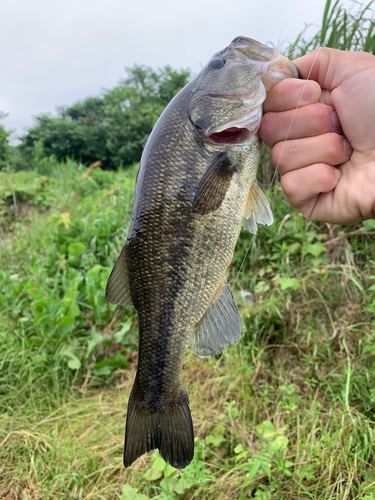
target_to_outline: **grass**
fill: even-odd
[[[255,356],[254,363],[248,362],[251,348],[241,349],[232,348],[218,360],[199,361],[190,353],[187,362],[186,384],[190,397],[196,437],[196,455],[192,465],[178,473],[157,460],[157,453],[141,458],[129,471],[122,468],[122,442],[126,404],[134,373],[134,366],[127,372],[118,373],[116,385],[109,390],[94,391],[80,388],[75,395],[49,412],[42,411],[36,400],[26,416],[20,408],[13,416],[3,415],[1,422],[0,474],[5,478],[4,491],[11,490],[14,498],[32,498],[59,499],[64,498],[127,499],[136,491],[150,498],[192,498],[195,494],[200,498],[249,498],[250,493],[254,498],[364,498],[353,492],[371,492],[371,479],[375,472],[370,464],[373,460],[373,422],[346,400],[348,359],[342,348],[329,366],[319,366],[325,357],[305,350],[307,346],[292,346],[286,343],[268,349],[264,345]],[[352,369],[357,366],[353,359]]]
[[[42,383],[57,388],[62,378],[69,386],[77,369],[87,367],[90,361],[96,360],[93,371],[109,373],[118,367],[128,367],[128,354],[125,349],[106,356],[105,351],[114,340],[104,327],[111,322],[115,308],[104,301],[103,290],[110,268],[124,241],[131,210],[131,198],[134,187],[135,169],[119,174],[97,170],[85,177],[81,168],[68,168],[64,174],[60,172],[51,177],[34,193],[34,184],[30,190],[26,210],[19,209],[22,203],[10,203],[6,190],[3,196],[3,211],[6,216],[0,251],[0,315],[3,319],[0,329],[1,347],[0,391],[4,394],[0,407],[15,397],[22,402],[28,399],[35,388],[34,383]],[[18,200],[21,189],[24,171],[13,175],[13,186]],[[123,334],[127,333],[127,320],[133,313],[123,315]],[[53,206],[45,201],[53,200]]]
[[[200,360],[189,352],[184,377],[190,399],[195,431],[195,459],[184,471],[176,471],[165,464],[156,451],[140,458],[129,470],[122,467],[122,451],[127,402],[134,377],[137,358],[137,319],[133,310],[107,305],[103,299],[106,279],[126,237],[130,216],[136,169],[114,172],[86,168],[71,161],[59,165],[53,158],[34,160],[34,172],[0,172],[0,500],[66,499],[181,500],[195,499],[322,500],[375,500],[375,456],[374,452],[375,394],[375,221],[345,227],[309,222],[287,205],[277,181],[269,191],[275,222],[272,227],[261,227],[255,239],[243,230],[228,275],[244,326],[241,341],[217,358]],[[343,48],[358,48],[358,26],[368,34],[361,40],[371,40],[372,31],[368,8],[347,12],[336,3],[327,2],[321,30],[309,41],[302,34],[292,48],[295,54],[314,48],[317,43],[342,43],[344,26],[346,33]],[[264,156],[259,178],[268,189],[273,170]],[[247,302],[250,293],[254,295],[254,303]]]
[[[8,227],[4,227],[1,247],[0,346],[0,492],[6,499],[117,498],[123,500],[212,498],[305,499],[375,499],[375,457],[373,451],[375,408],[375,302],[374,221],[346,228],[309,222],[288,206],[278,186],[272,188],[271,197],[276,224],[261,228],[255,240],[246,231],[241,235],[228,279],[233,284],[242,265],[234,291],[244,327],[240,345],[229,348],[219,359],[198,360],[191,352],[187,358],[185,376],[195,428],[196,448],[194,462],[180,473],[165,464],[155,452],[140,459],[128,471],[122,468],[122,448],[127,401],[135,372],[137,321],[133,311],[108,305],[102,300],[107,274],[124,240],[129,220],[135,170],[112,172],[93,170],[84,176],[81,167],[72,164],[41,182],[34,181],[25,200],[14,213],[13,197],[3,196],[3,210],[8,212]],[[13,174],[12,185],[17,197],[23,180],[22,173]],[[252,292],[256,300],[251,306],[239,292]]]
[[[333,1],[327,0],[323,14],[321,26],[313,36],[307,37],[307,33],[312,25],[307,25],[287,51],[290,58],[295,58],[303,55],[319,47],[325,46],[342,50],[360,50],[375,54],[375,21],[372,8],[373,0],[365,4],[363,4],[353,1],[350,8],[346,8],[337,0]]]

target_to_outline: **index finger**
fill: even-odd
[[[318,102],[321,94],[321,89],[318,83],[314,81],[288,78],[278,83],[272,90],[268,92],[264,105],[264,113],[271,111],[278,112],[285,111],[297,108],[297,107]]]

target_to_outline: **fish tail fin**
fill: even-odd
[[[143,401],[140,405],[133,396],[133,390],[129,400],[126,424],[124,455],[124,466],[128,467],[138,458],[148,452],[158,448],[161,456],[168,463],[179,470],[185,467],[192,461],[194,454],[194,434],[187,393],[183,390],[178,399],[171,405],[166,405],[161,409],[149,408]]]

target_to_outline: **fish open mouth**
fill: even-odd
[[[249,135],[249,130],[246,128],[231,127],[219,132],[214,133],[209,135],[209,139],[216,144],[239,144],[244,142],[248,139]]]

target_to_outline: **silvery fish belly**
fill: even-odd
[[[154,128],[143,153],[137,177],[131,222],[128,237],[109,278],[106,291],[106,300],[110,303],[136,307],[139,317],[139,355],[137,372],[128,405],[125,439],[124,464],[127,468],[142,454],[157,448],[166,462],[177,468],[184,468],[192,461],[194,450],[194,437],[188,397],[183,384],[182,369],[188,345],[199,356],[213,356],[240,339],[241,321],[225,278],[242,225],[251,232],[256,233],[258,223],[271,225],[272,214],[267,200],[255,181],[260,151],[260,143],[257,134],[262,115],[262,106],[267,90],[285,77],[298,77],[296,66],[272,49],[246,37],[237,37],[228,47],[214,55],[197,77],[178,93],[166,108]]]

